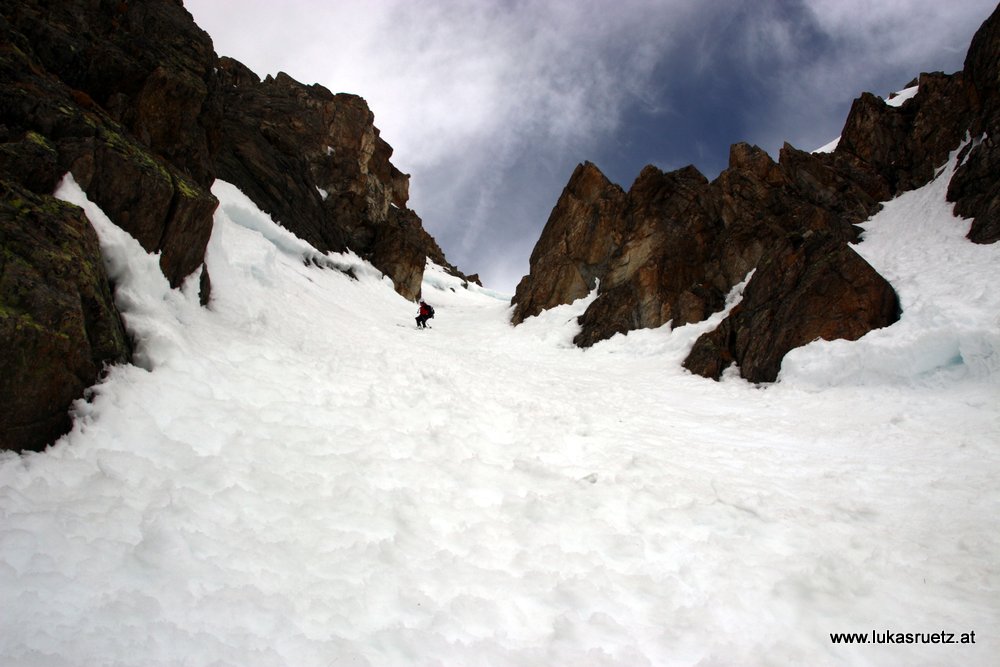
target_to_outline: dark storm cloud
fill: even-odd
[[[187,0],[186,6],[215,40],[217,52],[238,58],[261,75],[283,71],[300,80],[362,95],[371,105],[384,138],[395,148],[393,162],[411,175],[411,205],[451,259],[469,273],[479,271],[488,285],[509,291],[527,268],[528,255],[574,166],[590,159],[625,188],[647,162],[668,170],[692,163],[712,178],[726,164],[730,143],[747,140],[775,154],[783,141],[813,150],[838,135],[851,100],[864,90],[886,95],[923,70],[958,70],[973,32],[994,7],[984,0],[969,0],[960,7],[924,0],[872,2],[868,0],[710,2],[618,0],[509,0],[499,3],[451,0],[413,2],[406,0],[271,3],[228,0]]]

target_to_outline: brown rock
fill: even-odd
[[[974,106],[979,113],[971,130],[974,140],[963,162],[949,185],[948,200],[956,203],[955,214],[974,219],[967,237],[978,243],[992,243],[1000,240],[1000,172],[1000,51],[1000,6],[975,34],[965,61],[964,69]]]
[[[873,329],[888,326],[899,318],[899,303],[892,286],[843,241],[832,236],[808,232],[803,236],[793,235],[786,243],[767,254],[745,290],[743,300],[715,330],[700,337],[683,365],[693,372],[716,380],[730,363],[738,363],[742,377],[754,382],[772,382],[777,378],[784,355],[790,350],[820,338],[855,340]]]
[[[974,36],[965,60],[963,69],[966,79],[970,86],[974,105],[977,111],[978,121],[973,128],[975,135],[983,132],[995,131],[1000,120],[1000,5],[984,22]]]
[[[973,108],[962,73],[951,75],[932,73],[919,75],[919,93],[898,107],[890,106],[870,93],[865,93],[853,103],[835,154],[854,158],[885,181],[891,196],[920,187],[932,180],[938,167],[945,163],[950,152],[959,146],[973,122]]]
[[[719,266],[711,261],[711,250],[723,229],[719,220],[718,201],[704,176],[692,166],[666,174],[654,167],[647,167],[641,173],[627,195],[623,219],[623,242],[614,250],[606,272],[601,278],[601,294],[581,317],[582,331],[574,340],[578,345],[587,346],[616,334],[639,328],[657,327],[671,320],[677,326],[720,307],[724,292],[711,284],[711,271]]]
[[[208,143],[213,114],[207,105],[213,55],[210,40],[195,26],[179,3],[144,1],[128,3],[52,2],[5,3],[0,11],[0,176],[3,195],[0,205],[0,323],[5,341],[0,378],[0,448],[40,449],[69,429],[68,407],[97,380],[105,364],[128,361],[130,352],[103,265],[95,233],[80,210],[53,200],[50,195],[60,177],[69,170],[93,200],[119,225],[136,237],[149,252],[159,252],[162,271],[175,286],[202,264],[216,202],[207,189],[213,180]],[[208,275],[202,272],[203,297],[207,299]]]
[[[210,39],[192,23],[188,14],[178,4],[148,1],[107,6],[79,1],[49,5],[31,1],[5,6],[2,25],[6,38],[0,48],[0,117],[9,137],[23,143],[25,137],[50,151],[56,165],[35,159],[30,162],[46,172],[35,177],[22,175],[15,161],[5,164],[9,177],[44,194],[52,191],[53,175],[71,171],[89,196],[114,222],[136,237],[148,252],[161,252],[160,265],[174,287],[202,264],[217,203],[208,190],[214,178],[208,156],[208,128],[214,117],[206,105],[209,75],[214,58]],[[27,151],[8,144],[5,150],[26,158]]]
[[[948,196],[949,201],[955,202],[955,213],[960,216],[973,219],[968,235],[969,240],[978,243],[993,243],[1000,240],[1000,180],[997,176],[1000,172],[1000,141],[994,135],[977,139],[969,148],[967,159],[957,171],[949,185]]]
[[[218,202],[211,194],[127,135],[109,119],[94,115],[95,137],[67,138],[59,141],[60,163],[71,172],[90,198],[105,212],[112,221],[135,237],[147,252],[160,252],[160,266],[172,286],[176,287],[203,263],[205,250],[212,231],[212,217]]]
[[[594,164],[588,162],[578,165],[554,208],[530,257],[530,273],[519,282],[512,302],[515,306],[512,321],[516,324],[551,307],[571,302],[586,295],[607,272],[612,253],[623,240],[625,194],[619,186],[612,184]]]
[[[26,0],[6,5],[2,11],[12,28],[23,40],[21,50],[32,55],[39,68],[52,74],[73,91],[77,106],[91,111],[99,107],[153,153],[177,167],[202,188],[209,188],[213,180],[209,140],[218,133],[218,109],[209,100],[216,57],[210,37],[195,24],[181,3],[159,0],[142,0],[130,2],[89,2],[85,0],[68,0],[56,3]]]
[[[634,329],[699,322],[723,306],[726,293],[756,266],[764,252],[792,232],[818,231],[843,240],[855,240],[858,231],[850,223],[864,219],[878,204],[867,190],[840,173],[835,157],[813,156],[786,146],[779,164],[760,148],[742,143],[732,147],[729,167],[712,184],[692,166],[666,174],[651,166],[644,169],[625,197],[599,197],[594,193],[619,192],[591,165],[578,169],[553,212],[533,255],[532,272],[523,280],[515,297],[515,323],[524,303],[563,304],[586,293],[580,277],[588,272],[601,284],[600,294],[580,319],[581,330],[574,342],[583,347]],[[552,241],[559,238],[569,239],[561,245]],[[615,201],[613,208],[600,202]],[[596,226],[586,221],[601,220]]]
[[[320,85],[307,86],[282,73],[261,81],[239,62],[224,57],[218,62],[223,129],[226,138],[215,158],[219,177],[236,185],[263,210],[288,229],[320,250],[340,252],[350,247],[390,277],[399,293],[411,299],[418,297],[427,256],[461,276],[446,260],[439,247],[422,227],[419,217],[407,208],[409,178],[389,162],[393,150],[379,135],[372,113],[363,99],[350,94],[334,94]]]
[[[420,298],[422,279],[428,253],[421,234],[420,219],[412,211],[401,209],[392,209],[388,221],[375,227],[375,237],[371,245],[371,263],[383,271],[393,280],[396,291],[407,299],[414,300]]]

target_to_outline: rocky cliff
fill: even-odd
[[[283,73],[262,80],[240,63],[224,56],[217,65],[218,98],[222,109],[221,140],[213,158],[217,177],[236,185],[273,218],[321,251],[343,251],[349,247],[392,278],[397,291],[411,300],[419,296],[424,266],[428,257],[457,275],[463,275],[448,263],[434,239],[423,229],[420,218],[407,207],[409,178],[389,162],[393,150],[379,135],[374,116],[363,99],[354,95],[332,93],[321,85],[303,85]]]
[[[96,204],[151,252],[159,252],[161,269],[175,288],[190,277],[200,277],[203,304],[210,298],[210,281],[203,262],[217,202],[209,190],[216,177],[232,182],[279,222],[322,250],[353,250],[390,276],[401,295],[417,297],[427,256],[458,274],[406,204],[409,178],[390,164],[391,148],[380,138],[371,113],[363,99],[301,84],[283,74],[262,81],[238,62],[216,56],[210,36],[196,26],[180,0],[66,0],[55,3],[28,0],[0,4],[0,332],[4,341],[0,354],[0,449],[38,449],[69,428],[68,406],[98,379],[104,365],[129,360],[130,345],[114,303],[95,234],[81,211],[50,196],[63,174],[70,173]]]
[[[558,201],[530,258],[530,273],[521,280],[512,301],[514,325],[552,306],[571,302],[599,285],[599,294],[579,320],[582,328],[574,342],[583,347],[633,329],[698,322],[722,308],[726,293],[756,267],[741,303],[718,328],[699,339],[684,365],[692,371],[716,379],[731,362],[739,365],[742,376],[753,381],[774,381],[785,353],[818,337],[856,339],[873,328],[886,326],[898,319],[898,301],[892,289],[849,245],[859,234],[855,225],[877,212],[881,201],[928,183],[951,152],[968,140],[964,162],[952,181],[949,194],[959,214],[975,218],[968,238],[985,244],[999,239],[1000,151],[998,147],[1000,9],[983,24],[972,44],[962,73],[920,75],[917,95],[897,106],[867,93],[855,101],[835,152],[810,154],[785,145],[776,163],[765,151],[745,143],[732,146],[728,167],[711,183],[692,166],[666,174],[649,165],[627,192],[609,182],[594,164],[579,165]]]

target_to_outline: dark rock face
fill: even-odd
[[[304,86],[284,75],[263,82],[237,62],[216,56],[210,37],[195,25],[179,0],[66,0],[57,3],[27,0],[0,4],[0,310],[5,345],[0,350],[0,448],[39,449],[68,429],[67,409],[98,377],[104,364],[129,360],[130,354],[94,233],[82,213],[50,197],[59,179],[68,171],[109,218],[136,238],[148,252],[160,252],[160,266],[174,288],[201,267],[201,303],[208,303],[211,282],[203,263],[217,201],[209,191],[217,175],[234,183],[278,220],[322,250],[353,249],[389,275],[402,295],[417,298],[427,257],[460,276],[406,205],[409,178],[390,164],[391,148],[380,139],[365,101],[351,95],[333,95],[321,86]]]
[[[606,273],[612,252],[623,240],[623,214],[626,196],[620,187],[611,183],[594,164],[588,162],[577,167],[557,203],[530,257],[530,274],[522,279],[516,289],[513,318],[515,324],[548,308],[584,297]]]
[[[689,321],[698,321],[720,306],[722,293],[714,283],[719,280],[719,264],[710,258],[711,248],[723,230],[718,217],[719,203],[708,187],[707,179],[693,167],[667,174],[648,166],[640,175],[628,194],[624,215],[623,243],[613,249],[607,271],[602,278],[602,298],[598,298],[581,318],[583,329],[574,341],[580,346],[589,346],[616,333],[638,328],[654,327],[671,320],[678,324]]]
[[[262,80],[234,59],[222,58],[219,62],[219,95],[222,111],[222,133],[226,138],[214,156],[218,177],[234,184],[273,218],[321,251],[342,251],[349,247],[393,279],[397,292],[413,300],[419,295],[426,256],[462,275],[448,263],[436,243],[422,227],[419,217],[407,208],[409,178],[390,163],[392,149],[379,135],[372,113],[363,99],[353,95],[332,93],[320,85],[305,86],[283,73]]]
[[[843,241],[828,235],[807,232],[802,236],[794,236],[767,253],[745,290],[743,299],[717,329],[699,337],[684,364],[691,372],[717,379],[730,363],[738,364],[743,377],[754,382],[771,382],[776,379],[784,356],[788,351],[819,338],[856,340],[873,329],[890,325],[899,318],[898,298],[889,283]]]
[[[582,330],[574,342],[585,347],[618,333],[670,323],[674,326],[700,321],[723,306],[726,293],[757,265],[766,251],[794,232],[816,231],[844,241],[855,239],[853,223],[864,219],[877,208],[878,196],[887,191],[883,182],[856,183],[843,174],[833,156],[813,155],[785,146],[780,164],[773,161],[763,150],[745,143],[732,146],[729,166],[712,184],[692,166],[667,174],[651,166],[644,169],[627,194],[611,183],[591,163],[578,167],[551,216],[532,257],[532,273],[521,281],[515,296],[514,323],[549,307],[584,296],[600,280],[600,294],[580,319]]]
[[[160,0],[141,2],[21,2],[5,12],[13,27],[26,38],[38,63],[73,90],[82,92],[90,99],[81,106],[98,105],[146,147],[186,173],[199,185],[210,185],[213,180],[208,136],[218,130],[218,110],[208,100],[213,83],[212,72],[216,58],[210,37],[196,26],[180,2]]]
[[[217,202],[209,191],[213,179],[208,136],[218,128],[217,114],[208,102],[215,58],[210,38],[194,24],[182,6],[172,2],[102,3],[68,2],[53,4],[27,1],[4,9],[4,25],[10,44],[3,52],[2,104],[0,120],[11,137],[28,130],[47,138],[56,152],[59,172],[71,171],[91,199],[150,252],[161,252],[161,267],[174,287],[201,265]]]
[[[371,232],[371,240],[367,246],[356,246],[363,248],[368,260],[392,279],[397,292],[413,301],[419,297],[427,257],[453,274],[470,283],[469,278],[448,262],[436,242],[423,228],[420,218],[412,210],[393,207],[389,210],[386,222],[374,226]]]
[[[1000,134],[992,134],[984,139],[976,141],[971,147],[967,160],[957,172],[949,185],[948,200],[955,202],[955,214],[974,219],[967,237],[972,241],[985,244],[1000,241],[1000,179],[996,178],[1000,171]]]
[[[898,107],[889,106],[869,92],[864,94],[854,102],[835,153],[849,155],[870,171],[886,181],[891,196],[920,187],[933,179],[935,170],[947,161],[949,153],[958,147],[972,124],[972,111],[963,73],[948,75],[935,73],[921,75],[917,81],[919,93]]]
[[[68,430],[70,422],[65,408],[93,383],[104,364],[127,361],[129,345],[112,298],[94,230],[80,209],[5,180],[0,186],[0,336],[4,342],[0,357],[0,393],[5,408],[0,412],[0,447],[13,450],[39,449]]]
[[[758,381],[774,381],[786,351],[819,337],[856,339],[873,328],[887,326],[898,318],[898,304],[891,288],[846,244],[857,239],[857,224],[877,212],[881,201],[926,184],[972,129],[986,136],[966,149],[967,158],[950,185],[958,214],[976,216],[969,238],[986,243],[1000,238],[1000,152],[997,148],[1000,32],[1000,9],[977,34],[962,74],[921,74],[918,95],[894,107],[867,93],[854,102],[837,149],[832,154],[810,154],[785,145],[776,163],[762,149],[742,143],[732,146],[729,165],[711,184],[692,167],[666,174],[648,166],[626,194],[607,181],[592,164],[578,167],[552,213],[533,254],[530,274],[521,280],[514,298],[514,324],[542,310],[580,297],[600,282],[600,293],[579,320],[583,328],[574,342],[584,347],[632,329],[700,321],[723,307],[725,294],[752,269],[757,268],[742,303],[716,330],[700,339],[685,365],[694,372],[716,378],[730,362],[737,362],[744,377]]]
[[[978,243],[992,243],[1000,240],[1000,180],[996,176],[1000,171],[1000,6],[975,35],[965,61],[964,70],[973,106],[978,112],[971,131],[974,141],[964,163],[958,170],[950,183],[948,198],[956,204],[955,214],[975,219],[968,235],[971,240]]]
[[[0,396],[6,408],[0,420],[0,446],[16,450],[39,449],[69,429],[68,407],[100,374],[104,364],[127,361],[131,353],[104,269],[96,236],[82,212],[50,197],[59,178],[67,171],[119,226],[132,233],[148,251],[161,252],[160,267],[174,286],[202,265],[217,202],[208,191],[212,179],[207,138],[213,115],[206,104],[214,55],[209,37],[196,28],[180,4],[169,2],[107,3],[78,2],[46,3],[28,1],[4,4],[0,18],[0,202],[2,209],[0,316],[6,342],[0,354]]]

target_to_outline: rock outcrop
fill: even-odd
[[[627,193],[609,182],[592,163],[578,167],[554,210],[531,259],[531,273],[520,282],[515,297],[515,324],[547,307],[575,300],[600,284],[600,294],[580,319],[582,329],[574,342],[585,347],[618,333],[672,322],[674,326],[702,320],[723,306],[726,293],[760,263],[766,252],[777,248],[791,235],[814,231],[844,241],[856,238],[854,224],[876,209],[879,196],[888,190],[883,182],[857,183],[843,176],[833,156],[814,156],[785,146],[780,164],[773,161],[762,149],[746,144],[733,145],[728,168],[712,184],[692,166],[667,174],[651,166],[645,168]]]
[[[55,152],[57,172],[71,172],[91,199],[150,252],[160,252],[162,269],[174,287],[201,265],[211,230],[213,213],[218,201],[208,192],[214,179],[210,159],[209,134],[218,128],[217,112],[209,101],[215,57],[210,38],[195,25],[181,5],[170,2],[98,3],[76,2],[46,3],[28,2],[13,3],[3,12],[6,47],[3,52],[2,105],[0,112],[7,140],[20,140],[28,130],[46,139]]]
[[[343,251],[349,247],[392,278],[398,292],[410,299],[418,298],[426,257],[461,275],[446,259],[415,213],[407,208],[409,178],[389,162],[393,150],[379,135],[372,113],[362,97],[341,93],[335,95],[321,85],[303,85],[282,72],[262,81],[251,71],[233,59],[221,58],[218,63],[219,93],[224,141],[219,145],[214,161],[218,177],[234,184],[273,218],[321,251]]]
[[[81,211],[50,196],[61,174],[71,172],[90,197],[150,252],[159,252],[161,269],[175,287],[202,265],[217,201],[208,191],[213,177],[209,159],[208,136],[213,116],[208,100],[214,55],[210,41],[177,2],[113,3],[45,2],[5,3],[0,18],[0,202],[2,209],[0,284],[0,325],[6,336],[0,356],[0,399],[6,407],[0,414],[0,447],[17,450],[41,448],[69,427],[68,407],[100,374],[105,364],[129,360],[130,352],[121,319],[111,300],[112,288],[105,273],[95,233]]]
[[[546,309],[585,296],[595,285],[596,281],[607,273],[612,253],[623,241],[626,194],[620,187],[610,182],[593,164],[588,162],[577,167],[557,203],[530,257],[530,274],[521,280],[516,291],[513,319],[515,324]]]
[[[34,449],[67,431],[70,425],[66,407],[93,383],[104,364],[122,362],[129,357],[129,345],[113,301],[96,234],[80,209],[4,180],[0,184],[0,336],[3,341],[0,393],[4,405],[0,418],[0,444],[10,449]]]
[[[963,163],[950,183],[948,198],[956,204],[955,213],[974,220],[968,237],[976,243],[992,243],[1000,240],[1000,179],[996,178],[1000,170],[1000,5],[975,35],[964,65],[964,73],[975,113],[971,131],[973,143]]]
[[[135,237],[148,252],[158,252],[163,273],[175,287],[201,268],[202,301],[208,303],[211,283],[203,262],[217,203],[209,190],[216,177],[231,181],[283,225],[322,250],[354,250],[390,276],[401,295],[417,298],[427,257],[460,275],[406,204],[409,178],[390,164],[391,149],[380,137],[364,99],[298,83],[284,74],[262,81],[238,62],[216,56],[211,39],[194,22],[179,0],[69,0],[55,3],[27,0],[0,5],[0,324],[5,343],[0,352],[0,449],[41,449],[69,427],[68,406],[97,380],[105,364],[129,360],[130,352],[93,230],[82,213],[50,196],[59,180],[67,171],[112,221]]]
[[[777,378],[783,357],[791,350],[819,338],[856,340],[873,329],[890,325],[899,318],[899,303],[893,288],[844,241],[827,234],[809,231],[801,236],[793,236],[766,255],[745,289],[743,298],[719,327],[698,339],[684,365],[696,373],[717,379],[731,363],[737,363],[744,377],[756,382],[771,382]]]
[[[515,325],[548,307],[573,301],[599,285],[599,294],[581,317],[576,344],[584,347],[632,329],[699,322],[723,307],[725,294],[756,267],[741,304],[717,329],[699,340],[684,365],[695,373],[717,378],[728,363],[738,363],[742,376],[753,381],[774,381],[786,351],[819,337],[856,339],[871,329],[889,325],[898,318],[898,303],[890,286],[847,245],[857,239],[857,225],[878,210],[880,202],[931,181],[937,168],[973,133],[981,137],[966,147],[967,158],[952,182],[951,195],[960,214],[976,216],[969,238],[982,243],[997,240],[999,152],[996,148],[999,16],[995,12],[976,35],[963,72],[952,75],[924,74],[911,85],[919,85],[917,96],[894,106],[866,93],[853,104],[837,149],[829,154],[809,154],[785,144],[776,163],[761,149],[743,143],[732,146],[728,167],[711,183],[691,166],[668,174],[647,166],[627,193],[609,182],[592,163],[578,167],[552,212],[513,300]]]

